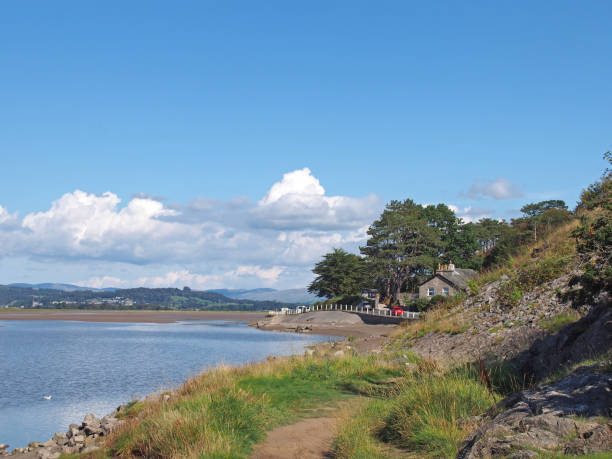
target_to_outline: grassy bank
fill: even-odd
[[[266,431],[277,426],[293,422],[301,417],[316,414],[316,407],[332,405],[339,401],[361,394],[367,395],[385,393],[395,379],[404,377],[406,372],[401,366],[378,356],[350,356],[335,359],[313,356],[299,356],[288,359],[276,359],[241,367],[218,367],[190,380],[168,401],[133,404],[126,412],[127,424],[107,439],[104,451],[96,453],[93,457],[247,457],[254,443],[263,439]]]
[[[453,457],[464,437],[473,426],[469,419],[490,407],[496,398],[470,372],[442,374],[432,362],[415,360],[412,355],[410,365],[394,354],[364,356],[348,355],[338,358],[325,355],[299,356],[283,359],[274,359],[241,367],[218,367],[190,380],[167,401],[133,403],[124,412],[125,425],[106,439],[104,448],[88,457],[206,458],[247,457],[255,443],[262,441],[269,430],[277,426],[292,423],[302,417],[319,415],[316,408],[334,406],[341,401],[347,414],[339,425],[334,447],[337,457],[354,458],[393,457],[400,450],[410,451],[424,457]]]

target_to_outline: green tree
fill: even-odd
[[[531,203],[524,206],[519,210],[528,217],[533,217],[538,216],[552,209],[568,211],[567,206],[563,200],[547,200],[536,203]]]
[[[367,286],[369,277],[367,273],[367,267],[364,259],[357,255],[349,253],[344,250],[336,247],[333,251],[323,256],[323,259],[315,265],[314,269],[312,270],[316,277],[307,289],[311,293],[315,293],[320,297],[332,298],[344,295],[354,295],[359,293],[360,289]]]
[[[404,201],[392,201],[388,204],[378,220],[373,223],[368,230],[369,238],[365,246],[360,248],[361,252],[366,256],[377,282],[382,288],[386,297],[392,296],[394,301],[398,301],[401,290],[405,283],[412,279],[415,284],[418,278],[430,273],[438,260],[440,251],[443,245],[437,228],[429,224],[428,219],[423,207],[408,199]]]

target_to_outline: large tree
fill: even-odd
[[[430,225],[424,208],[408,199],[404,201],[392,201],[388,204],[378,220],[373,223],[368,230],[369,238],[365,246],[360,248],[361,252],[366,256],[378,283],[382,287],[386,297],[392,296],[394,301],[398,301],[401,290],[407,281],[421,277],[432,271],[438,260],[442,244],[439,231],[435,226]]]
[[[321,261],[317,263],[312,271],[317,276],[308,287],[309,293],[315,293],[320,297],[332,298],[345,295],[354,295],[359,293],[360,289],[368,285],[368,277],[366,264],[363,258],[357,255],[349,253],[342,249],[338,248],[325,255]]]

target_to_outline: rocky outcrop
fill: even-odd
[[[35,442],[31,442],[26,448],[15,448],[10,455],[14,459],[54,459],[59,458],[61,454],[81,453],[94,451],[99,448],[97,444],[100,438],[107,435],[124,422],[116,417],[114,413],[99,419],[93,414],[88,414],[80,425],[72,423],[66,433],[57,433],[49,440],[43,443]],[[0,445],[0,455],[8,456],[8,445]],[[121,410],[120,406],[117,411]]]
[[[604,367],[586,367],[578,370],[555,383],[540,386],[532,390],[527,390],[514,394],[501,402],[487,414],[488,420],[466,440],[463,447],[457,456],[458,459],[471,459],[496,457],[516,459],[520,458],[539,457],[538,452],[550,452],[580,455],[612,450],[612,423],[609,419],[612,415],[612,373],[601,372]]]
[[[517,370],[531,380],[539,381],[555,371],[608,351],[612,342],[612,308],[604,304],[597,305],[584,317],[578,321],[567,326],[557,334],[550,334],[536,340],[529,349],[518,355],[513,363]]]

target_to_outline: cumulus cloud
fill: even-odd
[[[302,228],[330,230],[337,229],[352,229],[363,225],[364,221],[369,222],[375,217],[380,207],[378,198],[374,195],[370,195],[363,198],[355,198],[340,196],[327,196],[324,189],[308,168],[304,168],[285,174],[280,182],[275,183],[252,211],[254,226],[262,228],[271,228],[288,230]]]
[[[142,266],[157,266],[159,274],[136,277],[126,280],[112,272],[105,272],[83,281],[92,287],[133,285],[137,281],[147,286],[188,285],[213,287],[244,282],[273,285],[293,273],[309,271],[321,255],[335,247],[354,248],[364,240],[367,227],[381,209],[377,196],[358,198],[339,196],[327,196],[323,187],[307,168],[285,174],[257,203],[243,196],[222,200],[199,197],[184,205],[169,205],[150,195],[135,195],[125,204],[111,191],[98,195],[79,190],[67,193],[51,203],[49,209],[25,215],[22,219],[0,206],[0,256],[27,257],[47,263],[71,262],[80,263],[95,260],[106,264],[119,263]]]
[[[457,216],[461,218],[466,222],[474,222],[480,220],[484,218],[490,218],[495,211],[491,209],[481,208],[476,208],[469,206],[460,208],[454,205],[447,205]]]
[[[492,198],[497,200],[501,200],[521,197],[524,195],[521,189],[517,185],[513,184],[508,180],[504,178],[499,178],[492,181],[486,181],[478,179],[475,180],[467,192],[461,194],[472,199],[487,198]]]

